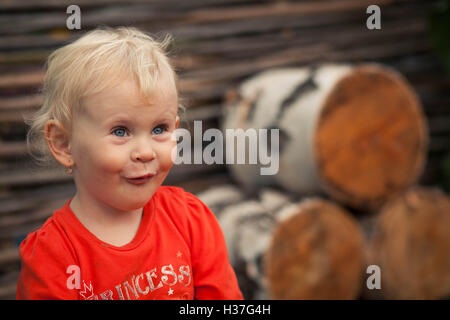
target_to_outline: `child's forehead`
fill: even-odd
[[[100,91],[86,97],[82,101],[82,105],[86,108],[90,109],[94,108],[100,111],[109,111],[114,112],[114,107],[124,108],[152,106],[160,106],[161,108],[174,107],[178,108],[178,94],[175,85],[168,79],[163,78],[157,81],[150,91],[144,91],[135,80],[127,79],[121,79],[104,88]]]

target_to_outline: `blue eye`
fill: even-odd
[[[112,131],[112,135],[113,134],[119,137],[124,137],[126,134],[126,129],[119,127],[121,128],[117,128]]]
[[[156,127],[152,130],[152,134],[154,134],[159,135],[163,133],[167,130],[167,126],[163,125],[161,125]]]

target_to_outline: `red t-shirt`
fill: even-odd
[[[17,290],[17,299],[142,299],[242,299],[235,274],[229,262],[223,234],[213,213],[196,197],[180,188],[161,186],[145,206],[139,230],[133,240],[124,246],[118,247],[103,242],[84,227],[76,217],[69,206],[71,199],[48,219],[40,229],[29,234],[20,246],[21,268]]]

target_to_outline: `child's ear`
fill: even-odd
[[[178,115],[177,114],[176,121],[176,123],[175,126],[177,130],[179,126],[179,123],[180,119]]]
[[[68,167],[73,167],[74,163],[72,156],[69,138],[67,131],[64,127],[59,121],[55,120],[48,120],[45,126],[45,135],[47,142],[49,148],[52,154],[57,161],[67,168]]]

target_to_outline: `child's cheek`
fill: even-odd
[[[104,170],[110,173],[117,173],[123,171],[130,159],[129,152],[124,150],[108,150],[104,157],[102,159],[102,166]]]
[[[105,145],[97,147],[94,152],[94,156],[90,159],[95,166],[95,170],[99,173],[116,173],[121,172],[126,165],[126,150],[122,150],[116,146],[109,146],[105,144]]]
[[[160,166],[161,170],[166,171],[170,170],[173,164],[172,157],[172,153],[174,149],[175,147],[176,149],[176,142],[174,142],[170,141],[161,145],[160,148],[159,152],[158,152],[160,160]]]

